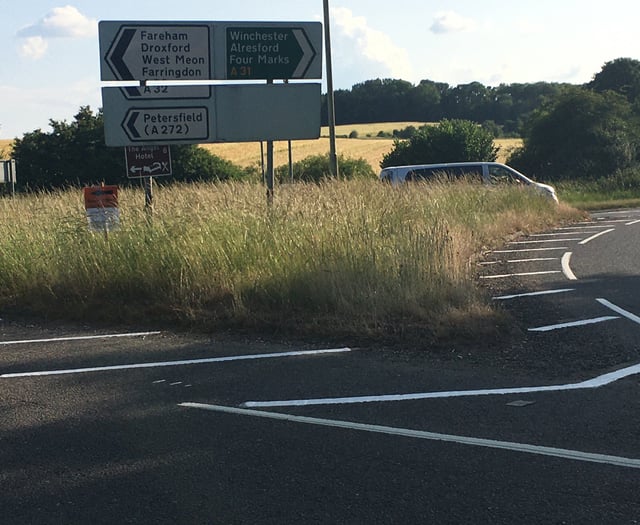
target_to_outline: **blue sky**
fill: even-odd
[[[640,58],[640,36],[637,27],[640,16],[640,3],[629,0],[590,1],[586,0],[537,0],[533,2],[506,0],[434,0],[427,2],[412,0],[330,0],[334,87],[347,89],[356,83],[375,78],[401,78],[417,84],[423,78],[456,85],[477,80],[487,85],[518,82],[557,81],[580,83],[589,81],[605,62],[620,57]],[[98,38],[97,22],[101,20],[232,21],[272,20],[277,21],[323,21],[323,0],[211,0],[61,0],[0,0],[0,47],[3,51],[0,67],[0,138],[13,138],[38,128],[49,132],[48,119],[71,120],[80,106],[101,107]]]

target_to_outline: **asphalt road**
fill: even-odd
[[[46,327],[2,320],[0,333],[0,524],[162,523],[173,524],[403,523],[500,524],[631,524],[640,523],[640,323],[638,252],[640,209],[625,212],[597,214],[592,223],[523,238],[489,255],[477,275],[511,320],[514,337],[509,343],[466,345],[437,356],[400,349],[322,347],[161,333],[109,333],[84,327]]]

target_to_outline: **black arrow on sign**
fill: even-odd
[[[121,80],[136,80],[124,61],[124,56],[132,40],[136,33],[137,29],[133,28],[122,28],[120,32],[109,49],[105,57],[105,60],[115,75]]]

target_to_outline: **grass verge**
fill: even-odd
[[[158,188],[152,220],[143,211],[144,198],[140,190],[121,190],[121,226],[109,235],[88,232],[80,190],[0,199],[0,308],[50,318],[150,324],[170,323],[205,330],[244,329],[304,335],[385,337],[415,334],[430,340],[452,333],[491,333],[498,318],[486,297],[474,284],[477,258],[515,232],[533,232],[576,217],[576,211],[564,205],[556,206],[520,189],[495,190],[468,184],[439,184],[394,188],[371,181],[338,181],[321,184],[299,184],[278,186],[273,206],[267,207],[263,186],[251,184],[207,184]]]

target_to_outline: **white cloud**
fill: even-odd
[[[453,11],[437,12],[430,28],[431,32],[438,34],[443,34],[459,32],[473,31],[477,25],[473,19],[464,17]]]
[[[389,36],[381,31],[371,28],[365,18],[361,16],[355,16],[351,10],[346,8],[336,7],[331,10],[334,25],[337,31],[336,38],[332,37],[333,55],[338,58],[344,69],[349,68],[351,74],[360,78],[367,78],[385,76],[406,79],[412,77],[413,70],[407,50],[396,45]]]
[[[45,39],[40,36],[34,36],[26,38],[20,48],[20,53],[22,56],[36,60],[42,57],[46,52],[48,48],[48,44]]]
[[[48,45],[48,39],[57,38],[91,38],[97,36],[97,20],[88,18],[76,8],[70,5],[54,8],[37,22],[21,29],[16,33],[17,37],[25,40],[20,49],[23,56],[35,59],[41,58],[46,52]]]

